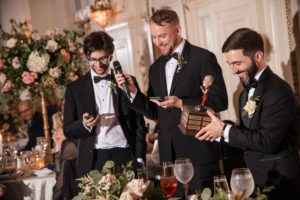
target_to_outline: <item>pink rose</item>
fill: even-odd
[[[4,63],[1,59],[0,61],[0,68],[1,70],[4,66]]]
[[[70,61],[70,55],[65,49],[61,49],[60,52],[62,56],[63,56],[66,63],[69,63]]]
[[[23,72],[22,74],[23,82],[28,85],[34,82],[38,77],[36,72]]]
[[[7,81],[1,90],[1,92],[5,93],[6,92],[10,91],[10,89],[11,89],[13,85],[11,81],[9,81],[11,80]]]
[[[124,190],[124,192],[128,192],[133,198],[140,197],[142,197],[144,192],[145,192],[149,184],[149,182],[144,182],[143,179],[133,179],[133,180],[129,182],[126,186]]]
[[[74,44],[75,43],[70,42],[69,45],[69,50],[70,52],[74,52],[76,48]]]

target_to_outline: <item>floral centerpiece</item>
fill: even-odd
[[[85,176],[79,179],[79,187],[81,188],[81,192],[77,196],[72,199],[75,200],[138,200],[150,200],[154,199],[161,200],[167,200],[168,198],[164,195],[162,190],[158,187],[154,187],[154,183],[150,181],[145,181],[142,179],[135,179],[135,174],[132,168],[132,163],[130,162],[123,166],[121,168],[120,172],[116,173],[115,167],[113,161],[107,161],[103,167],[102,171],[95,170],[91,171]],[[174,200],[179,198],[173,198]]]
[[[82,37],[83,33],[65,30],[61,33],[56,29],[50,30],[42,35],[37,32],[32,32],[28,33],[22,32],[6,33],[0,26],[0,90],[2,94],[0,98],[5,100],[8,105],[12,104],[14,100],[19,99],[24,100],[28,100],[39,93],[41,88],[49,94],[52,94],[60,89],[68,83],[78,78],[78,76],[82,75],[83,53],[82,44],[78,42],[78,38]]]

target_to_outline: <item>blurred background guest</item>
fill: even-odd
[[[39,112],[35,112],[33,108],[33,104],[32,106],[29,101],[21,101],[18,105],[18,112],[20,115],[21,120],[27,125],[27,131],[29,139],[28,143],[27,144],[24,149],[25,150],[30,150],[34,147],[36,146],[36,138],[39,137],[44,136],[43,122],[43,118],[41,113]]]
[[[57,174],[56,179],[56,183],[53,189],[53,199],[56,200],[66,199],[70,199],[76,194],[77,188],[75,183],[76,169],[76,162],[77,152],[75,143],[71,140],[66,138],[63,131],[63,112],[57,112],[52,116],[53,123],[53,127],[52,131],[53,135],[52,137],[54,141],[56,154],[57,154],[55,162]]]

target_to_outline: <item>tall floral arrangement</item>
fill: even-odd
[[[26,33],[24,32],[6,33],[0,26],[0,79],[1,103],[9,104],[17,99],[24,100],[28,100],[37,95],[41,89],[51,94],[59,94],[66,84],[77,79],[82,74],[83,54],[82,44],[78,40],[83,36],[83,32],[65,30],[61,33],[58,29],[49,30],[43,35],[37,32]]]

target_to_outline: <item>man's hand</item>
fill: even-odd
[[[89,115],[89,113],[84,113],[83,116],[83,123],[86,127],[91,128],[96,125],[100,122],[100,115],[98,115],[95,117]]]
[[[176,96],[166,96],[164,99],[164,101],[160,101],[153,99],[151,99],[149,100],[155,103],[159,106],[165,108],[171,108],[175,107],[181,109],[182,107],[182,100],[180,99]]]
[[[221,136],[222,136],[223,126],[224,128],[225,123],[216,116],[215,115],[209,108],[207,111],[207,114],[211,117],[212,121],[212,122],[205,127],[200,130],[195,136],[196,138],[200,140],[213,141],[217,138]]]
[[[134,82],[131,76],[130,76],[126,73],[124,71],[124,74],[120,74],[114,73],[115,78],[119,88],[122,89],[122,85],[126,82],[127,82],[128,88],[130,92],[131,96],[134,96],[137,90],[137,89],[134,84]]]

